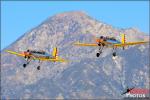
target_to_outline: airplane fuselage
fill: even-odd
[[[105,38],[100,39],[102,38],[96,39],[96,41],[99,47],[100,46],[108,46],[106,47],[111,46],[114,44],[121,44],[121,42],[120,41],[113,38],[110,38],[106,37],[108,38],[103,37]]]
[[[42,58],[42,59],[46,58],[44,59],[55,58],[53,56],[46,53],[47,52],[42,52],[41,54],[40,50],[38,53],[38,51],[34,52],[25,52],[27,51],[23,52],[23,54],[27,57],[38,58]]]

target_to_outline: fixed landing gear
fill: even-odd
[[[23,64],[24,69],[27,65],[28,64]],[[37,70],[40,70],[40,66],[39,67],[38,65]]]
[[[98,58],[102,52],[104,45],[100,43],[98,44],[99,48],[99,51],[96,55]]]
[[[26,59],[27,63],[25,64],[23,64],[24,69],[28,64],[29,64],[31,60],[30,57],[25,56],[24,58]]]
[[[24,69],[27,65],[28,64],[23,64]]]
[[[37,66],[37,70],[40,70],[40,66],[41,62],[40,59],[38,63],[39,63],[39,66]]]
[[[37,70],[40,70],[40,66],[39,67],[38,65]]]
[[[112,56],[113,54],[113,57],[116,57],[116,52],[113,52]]]
[[[96,54],[97,57],[99,57],[102,52],[100,50],[99,53]]]
[[[99,57],[100,55],[100,53],[97,53],[96,56]]]
[[[29,63],[28,61],[26,64],[23,64],[24,69]]]
[[[116,47],[114,47],[113,50],[112,56],[115,57],[117,56],[116,51]]]

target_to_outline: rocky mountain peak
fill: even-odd
[[[75,17],[83,16],[87,16],[86,12],[82,11],[69,11],[71,12],[66,12],[54,15],[54,17],[60,17],[71,16],[77,16]]]

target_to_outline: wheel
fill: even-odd
[[[39,67],[38,65],[37,70],[40,70],[40,66]]]
[[[100,53],[97,53],[96,56],[99,57],[100,55]]]
[[[113,55],[114,58],[116,56],[116,52],[113,52],[112,56]]]
[[[29,48],[27,51],[28,52],[30,52]]]
[[[26,64],[23,64],[24,69],[26,66]]]

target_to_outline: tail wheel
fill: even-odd
[[[37,70],[40,70],[40,66],[39,67],[38,65]]]

